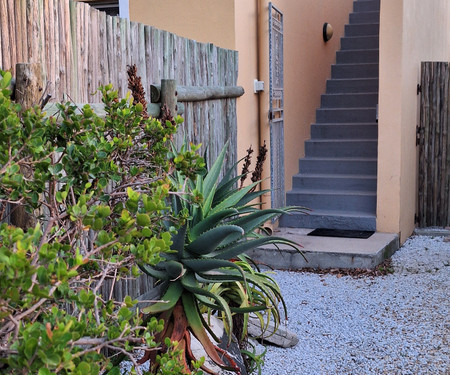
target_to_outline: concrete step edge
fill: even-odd
[[[342,190],[332,189],[334,190],[324,189],[320,190],[299,188],[294,188],[285,194],[294,195],[309,195],[314,196],[319,195],[342,196],[352,196],[365,197],[363,196],[372,197],[376,197],[376,191],[354,190]]]

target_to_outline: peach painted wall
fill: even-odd
[[[380,76],[379,99],[379,135],[378,158],[377,221],[377,231],[400,233],[402,243],[414,230],[414,218],[417,202],[417,160],[418,150],[415,144],[415,129],[419,119],[419,98],[416,94],[416,86],[420,81],[420,65],[422,61],[450,61],[450,2],[446,0],[382,0],[380,22]]]
[[[335,62],[335,54],[340,46],[340,38],[344,32],[344,27],[348,20],[353,4],[353,0],[304,0],[300,1],[284,0],[275,0],[271,2],[283,13],[284,29],[284,68],[285,110],[284,114],[285,150],[285,187],[286,191],[291,189],[293,175],[298,173],[298,159],[304,156],[304,141],[310,137],[310,126],[315,120],[315,112],[320,104],[320,95],[325,92],[326,80],[331,76],[331,64]],[[268,112],[269,108],[269,86],[268,15],[268,0],[260,0],[260,78],[266,82],[266,89],[261,99],[261,137],[269,142]],[[334,36],[327,44],[322,40],[322,29],[325,22],[330,23],[334,29]],[[242,33],[236,32],[237,38]]]
[[[129,0],[130,16],[130,20],[154,26],[160,29],[169,31],[178,35],[206,43],[210,42],[220,47],[230,49],[235,49],[234,21],[234,6],[235,0]]]

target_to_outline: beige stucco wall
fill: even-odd
[[[160,29],[169,31],[181,36],[205,43],[210,42],[220,47],[230,49],[235,49],[234,21],[234,0],[129,0],[130,16],[130,20],[154,26]]]
[[[348,21],[353,2],[352,0],[304,0],[300,1],[284,0],[275,0],[271,2],[283,13],[284,29],[284,77],[285,101],[284,105],[285,159],[285,187],[286,191],[291,189],[293,175],[298,173],[298,159],[304,156],[304,141],[310,137],[310,124],[315,121],[315,112],[320,104],[320,95],[325,92],[326,80],[331,75],[331,64],[335,62],[335,54],[340,46],[340,38],[343,34],[345,25]],[[268,40],[268,0],[260,0],[260,78],[266,82],[266,89],[261,99],[261,138],[270,142],[268,121],[269,99],[269,88],[268,65],[269,61]],[[327,43],[323,42],[322,29],[325,22],[330,23],[334,29],[334,37]],[[237,39],[242,35],[237,24]],[[267,174],[270,168],[266,168]]]
[[[382,0],[380,20],[380,76],[379,99],[379,139],[378,162],[377,219],[377,231],[400,233],[402,243],[413,231],[417,199],[417,149],[415,145],[415,130],[418,123],[418,98],[415,87],[420,80],[420,61],[450,61],[450,2],[446,0]]]

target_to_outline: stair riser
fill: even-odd
[[[379,11],[380,9],[380,1],[378,0],[374,0],[372,1],[354,1],[354,5],[353,8],[354,12],[360,12],[375,11]]]
[[[337,125],[333,124],[313,124],[311,127],[311,138],[314,139],[377,139],[378,133],[378,127],[376,124],[370,125],[366,124],[362,125],[353,125],[341,124]]]
[[[374,160],[363,161],[359,160],[326,160],[328,161],[309,159],[299,159],[299,171],[302,173],[310,173],[333,174],[377,174],[377,162]]]
[[[354,178],[350,177],[346,178],[329,177],[324,177],[304,176],[300,174],[293,177],[293,188],[306,189],[329,190],[333,189],[344,190],[367,191],[376,192],[377,183],[376,178],[366,177]]]
[[[351,141],[329,142],[317,140],[309,140],[305,142],[305,154],[309,157],[322,157],[326,158],[331,157],[343,158],[348,157],[352,157],[373,158],[377,157],[377,141]]]
[[[343,64],[350,63],[378,63],[379,58],[379,54],[378,50],[351,50],[346,51],[338,51],[336,54],[336,64],[345,63]]]
[[[345,36],[350,36],[348,37],[357,36],[378,36],[379,32],[379,24],[375,23],[373,24],[353,24],[345,25]]]
[[[372,11],[370,12],[361,12],[351,13],[349,17],[349,23],[352,24],[367,24],[378,23],[379,21],[379,12],[377,11]]]
[[[321,108],[361,108],[376,107],[378,100],[378,93],[368,93],[370,94],[365,94],[327,95],[321,95]]]
[[[340,80],[336,79],[332,79],[327,81],[326,90],[327,94],[348,93],[367,93],[378,92],[378,79],[347,79]]]
[[[374,36],[372,37],[347,37],[341,38],[341,50],[356,50],[375,49],[379,49],[379,38]]]
[[[316,123],[352,123],[376,122],[376,108],[363,109],[357,108],[351,109],[320,109],[316,110]]]
[[[331,74],[332,79],[355,78],[377,78],[379,71],[379,65],[376,63],[372,64],[347,64],[332,65],[332,69]]]
[[[283,215],[280,219],[280,226],[284,227],[299,228],[322,228],[350,230],[369,230],[376,231],[376,217],[360,217],[356,216],[352,217],[342,216],[328,216],[309,214],[311,215],[293,214],[291,215]]]
[[[360,212],[369,214],[376,212],[376,196],[356,195],[339,195],[338,193],[334,194],[321,194],[318,191],[317,194],[306,194],[296,193],[292,191],[287,193],[286,198],[286,204],[288,205],[301,206],[309,208],[313,210],[335,210],[351,212]]]

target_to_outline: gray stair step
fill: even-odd
[[[349,23],[352,24],[369,24],[378,23],[379,21],[380,16],[379,15],[379,11],[368,11],[364,12],[355,12],[350,14],[349,19]]]
[[[379,70],[379,63],[370,63],[366,64],[336,64],[332,65],[331,75],[332,79],[357,78],[378,78]]]
[[[354,1],[353,6],[354,13],[355,12],[360,12],[375,11],[379,11],[380,9],[380,0],[368,0],[364,1]]]
[[[376,192],[377,182],[377,175],[347,175],[339,174],[341,175],[333,174],[304,174],[300,173],[293,176],[293,189],[308,189],[327,190],[333,189],[342,190],[369,191]]]
[[[345,25],[345,36],[374,36],[374,35],[378,36],[379,34],[379,23],[373,23],[371,24],[349,24]]]
[[[348,124],[343,123],[339,124],[311,124],[311,138],[314,139],[318,138],[323,139],[377,139],[378,135],[378,125],[375,123],[369,124],[365,123],[359,124]]]
[[[373,93],[360,93],[338,94],[325,94],[321,96],[321,108],[362,108],[375,107],[378,103],[378,91]]]
[[[360,37],[345,37],[341,38],[341,50],[350,50],[371,49],[379,49],[379,36],[362,36]]]
[[[340,93],[363,93],[378,92],[378,78],[346,78],[344,79],[333,79],[327,80],[326,89],[327,94]]]
[[[315,210],[336,210],[351,212],[363,212],[369,214],[375,213],[376,209],[376,192],[364,191],[330,190],[300,189],[294,188],[286,194],[286,204],[289,206],[300,206],[309,208]]]
[[[321,108],[316,110],[316,123],[362,123],[367,122],[371,123],[376,121],[376,106],[371,108]]]
[[[314,210],[307,215],[299,213],[295,213],[288,215],[283,215],[280,219],[280,226],[284,227],[305,228],[321,228],[338,229],[361,230],[376,230],[376,216],[372,214],[353,212],[352,213],[339,211],[339,212],[327,210]]]
[[[312,173],[335,174],[377,174],[377,158],[362,158],[354,157],[346,158],[314,157],[307,156],[299,160],[299,169],[300,173]]]
[[[377,140],[358,140],[350,139],[334,140],[310,139],[305,142],[305,154],[310,157],[334,157],[338,158],[349,157],[358,157],[373,158],[377,157]]]
[[[336,52],[336,64],[345,63],[378,63],[379,59],[379,53],[378,49],[369,49],[365,50],[342,50]]]

